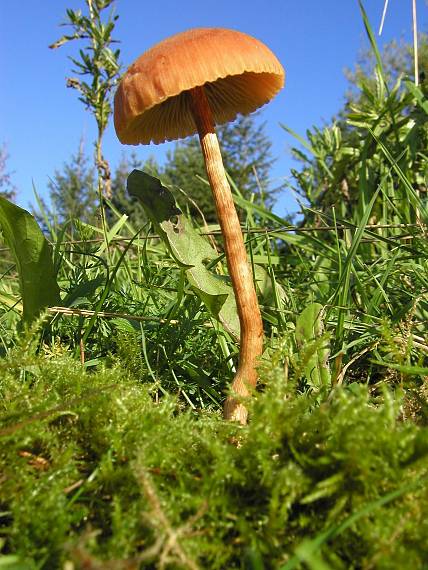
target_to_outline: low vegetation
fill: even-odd
[[[61,213],[62,220],[55,222],[39,201],[38,226],[31,215],[0,197],[0,223],[4,242],[0,264],[0,567],[12,570],[54,569],[222,568],[275,569],[424,569],[428,555],[428,388],[428,301],[427,190],[428,104],[426,88],[394,73],[390,76],[374,43],[374,72],[359,74],[352,99],[332,126],[310,131],[295,152],[300,163],[291,182],[302,198],[302,215],[292,224],[232,183],[258,288],[266,339],[260,370],[260,387],[250,401],[248,426],[223,421],[220,411],[234,372],[237,353],[236,314],[217,226],[190,219],[188,202],[168,179],[144,178],[162,193],[162,206],[157,193],[129,184],[140,200],[130,211],[104,196],[102,219],[79,221]]]

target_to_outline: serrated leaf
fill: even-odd
[[[0,227],[7,245],[11,250],[16,262],[23,305],[23,319],[28,322],[38,316],[41,311],[47,307],[60,304],[60,293],[56,278],[52,257],[52,249],[42,232],[33,216],[28,212],[0,196]]]
[[[220,321],[226,330],[235,336],[239,337],[239,322],[233,290],[222,278],[206,268],[204,262],[212,260],[218,257],[217,253],[205,238],[199,235],[185,216],[177,207],[173,195],[162,184],[160,180],[141,171],[135,170],[128,176],[127,187],[129,194],[140,200],[149,218],[177,264],[185,269],[187,278],[192,288],[216,319]]]

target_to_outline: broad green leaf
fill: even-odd
[[[315,388],[321,388],[329,385],[331,381],[328,359],[330,352],[324,333],[323,315],[324,309],[322,305],[318,303],[310,303],[297,318],[296,323],[296,341],[301,353],[300,356],[304,363],[304,368],[305,376],[309,384]]]
[[[141,171],[135,170],[128,177],[127,188],[129,193],[140,200],[149,218],[177,264],[185,269],[187,278],[192,288],[216,319],[220,321],[226,330],[236,337],[239,337],[239,323],[233,291],[231,287],[219,276],[207,269],[204,262],[216,259],[218,254],[205,238],[201,236],[195,231],[190,222],[177,207],[171,193],[161,184],[160,180]]]
[[[78,305],[80,301],[86,302],[88,297],[94,294],[97,289],[98,288],[103,285],[105,280],[103,276],[99,276],[95,278],[78,284],[74,289],[70,291],[66,297],[63,302],[64,306],[68,307],[72,307]]]
[[[110,323],[114,324],[117,329],[122,332],[135,334],[136,332],[140,330],[139,324],[134,321],[133,320],[120,317],[119,318],[111,319]]]
[[[52,249],[42,232],[33,216],[25,210],[15,205],[4,198],[0,196],[0,227],[7,245],[11,250],[16,262],[18,272],[23,305],[23,317],[26,322],[31,321],[46,307],[60,304],[60,296],[52,259]]]
[[[286,294],[284,289],[278,282],[273,282],[271,277],[267,271],[263,267],[259,265],[254,265],[254,271],[256,283],[265,304],[269,306],[273,306],[275,302],[275,296],[280,303],[284,303],[286,298]]]

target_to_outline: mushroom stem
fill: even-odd
[[[224,240],[224,245],[229,273],[232,282],[240,323],[240,341],[239,366],[232,384],[232,395],[227,398],[224,407],[224,417],[245,424],[247,419],[247,410],[241,402],[242,398],[248,397],[257,384],[257,361],[262,353],[263,345],[263,326],[252,274],[248,262],[242,233],[229,184],[226,177],[218,141],[215,131],[211,109],[203,86],[190,89],[193,116],[197,127],[208,178],[213,194],[218,218]]]

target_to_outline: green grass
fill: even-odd
[[[297,395],[295,381],[285,382],[283,368],[267,362],[262,374],[267,389],[252,400],[250,425],[244,428],[223,421],[219,413],[186,410],[178,397],[166,396],[156,405],[153,385],[143,385],[136,377],[116,367],[86,373],[65,353],[49,358],[35,354],[34,330],[0,365],[2,380],[2,424],[0,429],[1,513],[5,552],[20,557],[22,568],[61,568],[68,559],[78,568],[116,568],[166,566],[189,568],[292,568],[298,560],[310,560],[309,552],[333,568],[365,567],[390,568],[422,568],[426,559],[428,450],[427,406],[419,403],[427,394],[414,385],[414,394],[384,390],[370,391],[354,383],[350,389],[335,389],[321,406],[311,394]],[[402,420],[410,410],[416,422]]]

